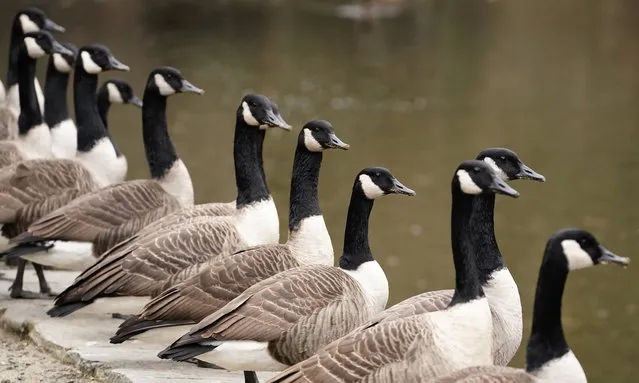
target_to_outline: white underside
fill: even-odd
[[[52,267],[56,269],[75,271],[82,271],[95,263],[96,259],[92,254],[92,250],[93,244],[88,242],[73,242],[57,241],[52,249],[47,251],[43,251],[26,255],[21,258],[40,265]]]
[[[279,241],[279,220],[277,210],[273,198],[254,203],[250,205],[242,207],[237,213],[236,217],[236,227],[240,235],[248,247],[269,244],[277,244]]]
[[[30,128],[26,135],[19,136],[16,142],[20,151],[25,159],[32,159],[49,158],[52,156],[51,151],[51,135],[50,130],[47,124],[44,123]]]
[[[76,156],[77,148],[77,129],[73,119],[68,119],[61,122],[50,129],[52,144],[52,153],[55,158],[72,158]]]
[[[536,371],[530,372],[537,378],[539,382],[550,383],[558,382],[567,383],[586,383],[587,379],[583,369],[577,358],[571,350],[568,353],[557,359],[551,361],[547,363],[542,367]]]
[[[160,184],[165,191],[176,198],[183,207],[192,206],[194,202],[194,193],[192,181],[188,170],[182,160],[178,159],[173,165],[159,181]]]
[[[117,157],[115,150],[109,138],[105,137],[98,141],[90,151],[86,152],[78,152],[76,158],[90,171],[94,178],[100,185],[104,186],[123,181],[126,176],[127,170],[127,162],[125,156]]]
[[[309,265],[313,264],[334,265],[334,253],[330,236],[327,230],[325,222],[322,215],[318,215],[302,219],[299,223],[299,227],[294,231],[289,233],[289,237],[287,244],[290,248],[293,255],[300,265]]]
[[[363,291],[370,310],[370,315],[376,314],[384,310],[388,300],[389,292],[389,287],[387,278],[383,270],[377,261],[374,260],[363,263],[355,270],[348,270],[340,269],[358,282]]]
[[[484,292],[489,303],[493,320],[493,355],[495,365],[506,366],[514,356],[520,346],[522,339],[523,328],[522,307],[517,285],[508,269],[505,268],[500,270],[493,272],[489,281],[483,286]]]
[[[193,326],[191,325],[183,325],[181,326],[174,326],[148,330],[131,338],[128,342],[141,342],[151,344],[158,344],[164,347],[172,343],[188,332]]]
[[[15,110],[19,116],[20,111],[19,90],[18,83],[9,88],[8,93],[7,91],[6,99],[11,107]],[[37,78],[37,76],[34,80],[35,89],[39,104],[41,113],[43,113],[44,109],[44,96],[41,87]]]
[[[231,371],[241,371],[245,370],[252,371],[281,371],[289,366],[280,363],[271,357],[267,350],[268,342],[244,341],[229,341],[224,343],[212,351],[197,356],[196,359],[211,363]]]
[[[76,315],[80,316],[85,315],[90,315],[107,316],[116,313],[128,315],[133,315],[140,312],[150,300],[150,296],[145,296],[141,297],[112,297],[96,299],[93,303],[82,308],[69,315]]]

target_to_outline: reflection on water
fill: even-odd
[[[471,1],[453,0],[413,1],[399,16],[367,25],[333,16],[332,11],[339,2],[281,1],[266,6],[254,1],[78,1],[70,0],[30,2],[14,0],[0,2],[3,21],[20,6],[38,4],[69,31],[59,40],[82,44],[96,42],[106,44],[133,72],[115,75],[130,81],[141,95],[147,72],[156,65],[175,65],[196,85],[208,91],[204,96],[180,95],[170,99],[170,129],[178,149],[192,173],[198,202],[234,199],[232,139],[235,107],[246,91],[262,92],[280,104],[283,116],[298,129],[308,120],[319,117],[332,121],[340,137],[352,145],[351,151],[326,153],[320,183],[321,203],[336,249],[341,249],[347,202],[354,176],[363,166],[384,165],[419,195],[414,198],[387,197],[378,201],[372,215],[371,243],[391,282],[391,303],[424,290],[452,287],[453,273],[449,245],[449,183],[455,166],[489,146],[505,146],[517,151],[524,161],[547,177],[546,185],[521,181],[513,185],[523,194],[519,200],[498,199],[496,218],[499,245],[519,285],[528,329],[538,268],[547,237],[562,226],[580,226],[593,231],[611,250],[633,258],[639,238],[639,210],[634,207],[639,188],[638,129],[639,105],[639,3],[632,1]],[[593,382],[634,382],[635,344],[639,341],[637,271],[603,267],[574,273],[567,284],[563,317],[567,338]],[[270,187],[279,206],[283,233],[286,227],[288,190],[296,133],[269,132],[265,146],[265,165]],[[110,126],[123,152],[129,157],[131,178],[148,176],[142,148],[139,110],[132,107],[113,108]],[[0,52],[7,52],[8,30],[1,33]],[[525,350],[522,346],[514,365],[522,366]]]

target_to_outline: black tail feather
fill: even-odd
[[[110,339],[110,343],[116,344],[124,342],[134,336],[145,332],[149,330],[191,324],[195,324],[196,322],[185,320],[148,320],[142,319],[136,316],[122,323],[114,336]]]
[[[65,304],[57,305],[50,309],[47,314],[52,317],[63,317],[68,315],[86,306],[90,305],[93,301],[82,301],[78,302],[73,302]]]
[[[32,242],[20,244],[14,247],[4,251],[0,253],[0,258],[5,256],[7,263],[22,256],[26,255],[50,250],[55,244],[51,241],[41,241],[37,242]]]
[[[259,383],[256,372],[254,371],[244,371],[244,373],[245,383]]]
[[[170,346],[158,353],[158,357],[162,359],[170,359],[178,361],[185,361],[210,351],[214,350],[218,346],[212,345],[204,345],[197,343],[194,343],[181,346]]]

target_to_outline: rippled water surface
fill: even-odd
[[[354,175],[365,166],[383,165],[419,194],[413,198],[389,196],[377,201],[371,217],[371,246],[390,279],[391,304],[420,291],[453,287],[453,270],[449,243],[450,181],[455,166],[489,146],[505,146],[515,150],[526,163],[547,177],[546,185],[520,181],[513,184],[523,195],[517,200],[498,199],[496,214],[497,236],[501,249],[520,289],[528,334],[538,268],[546,239],[557,229],[573,225],[591,230],[606,246],[620,254],[636,258],[639,240],[639,163],[637,145],[639,134],[639,1],[528,0],[441,0],[408,2],[389,13],[396,16],[368,24],[336,16],[336,1],[169,1],[165,0],[109,1],[34,1],[0,1],[0,14],[6,26],[0,35],[0,53],[7,51],[9,17],[20,7],[30,4],[42,6],[54,20],[68,28],[59,41],[106,44],[133,71],[112,75],[128,80],[141,95],[148,70],[160,65],[178,66],[192,83],[207,90],[204,96],[180,95],[169,100],[170,132],[194,179],[197,202],[234,199],[232,140],[235,109],[244,93],[254,91],[268,95],[279,104],[285,119],[296,127],[294,133],[268,132],[265,144],[265,166],[269,184],[279,209],[283,234],[286,227],[288,191],[296,135],[303,123],[316,117],[331,120],[341,138],[352,145],[350,152],[326,152],[320,182],[321,205],[337,251],[341,248],[346,210]],[[610,266],[576,272],[570,276],[565,293],[563,318],[567,338],[592,382],[635,382],[638,335],[639,295],[636,266],[625,270]],[[140,111],[130,106],[112,108],[110,127],[130,165],[130,179],[148,176],[142,147]],[[513,365],[523,366],[525,350],[522,346]]]

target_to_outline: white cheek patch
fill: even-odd
[[[19,18],[23,32],[24,34],[32,32],[38,32],[40,29],[38,25],[31,20],[29,16],[22,14]]]
[[[27,50],[28,55],[32,58],[38,58],[44,56],[46,53],[40,46],[33,37],[26,37],[24,40]]]
[[[248,125],[255,126],[260,126],[260,123],[255,118],[252,113],[249,106],[248,105],[244,100],[242,103],[242,111],[243,117],[245,121]]]
[[[575,270],[590,267],[594,265],[593,261],[589,254],[581,247],[577,241],[573,240],[563,240],[561,243],[563,250],[568,262],[568,266],[569,270]]]
[[[482,193],[482,189],[478,186],[476,184],[472,179],[468,172],[463,169],[461,169],[456,172],[460,185],[461,189],[465,194],[478,195]]]
[[[66,60],[62,55],[58,53],[54,53],[53,55],[53,59],[54,65],[57,71],[61,72],[68,73],[71,71],[71,67]]]
[[[83,68],[87,73],[92,74],[97,74],[102,72],[102,68],[97,64],[95,62],[88,51],[84,51],[81,53],[81,57]]]
[[[310,130],[305,128],[304,131],[304,144],[307,149],[312,152],[320,152],[324,150],[324,149],[320,143],[315,138]]]
[[[484,160],[502,180],[506,182],[509,181],[509,178],[505,172],[497,165],[493,159],[489,157],[485,157]]]
[[[108,83],[107,85],[107,89],[109,97],[109,101],[112,103],[118,103],[122,104],[123,103],[123,99],[119,90],[116,85],[112,83]]]
[[[359,178],[364,194],[368,199],[375,199],[380,197],[385,194],[383,190],[376,184],[372,180],[369,175],[364,174],[360,174]]]
[[[164,96],[168,96],[173,94],[176,92],[168,83],[162,75],[158,73],[157,72],[154,76],[154,80],[160,94]]]

